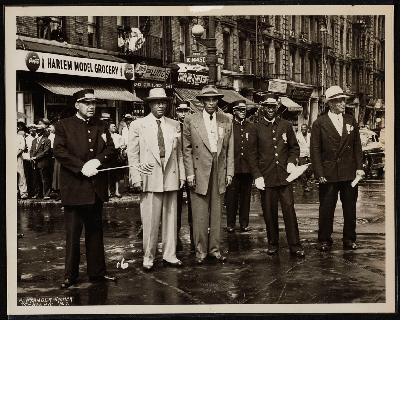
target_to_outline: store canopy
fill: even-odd
[[[229,103],[233,103],[234,101],[243,100],[246,102],[247,108],[251,108],[256,106],[256,104],[250,100],[241,95],[235,91],[234,90],[222,89],[218,88],[219,92],[225,96],[221,99],[225,102]]]
[[[295,112],[299,112],[303,111],[303,107],[296,103],[292,100],[289,98],[285,96],[282,96],[281,98],[280,96],[281,104],[284,106],[289,110],[287,111]]]
[[[39,77],[35,79],[37,83],[44,87],[46,89],[58,95],[73,96],[74,93],[82,89],[86,89],[90,88],[94,89],[94,94],[96,98],[103,99],[121,101],[142,102],[142,100],[122,86],[119,86],[117,82],[114,84],[103,83],[105,84],[82,82],[64,81],[62,82]]]

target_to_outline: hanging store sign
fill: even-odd
[[[196,86],[208,84],[209,80],[209,76],[207,75],[203,75],[190,72],[178,72],[178,82],[184,83]]]
[[[161,88],[168,88],[166,89],[172,88],[172,84],[168,84],[164,82],[146,81],[140,81],[136,80],[134,83],[134,87],[138,89],[142,89]]]
[[[17,50],[16,55],[16,69],[37,72],[79,76],[103,78],[108,78],[124,80],[130,80],[134,79],[134,68],[132,64],[85,58],[74,57],[62,55],[21,50]]]
[[[296,86],[295,85],[293,89],[292,96],[293,98],[306,99],[307,99],[312,96],[311,95],[313,91],[313,88],[307,88]]]
[[[286,94],[287,88],[287,82],[275,80],[269,80],[268,83],[268,91],[276,93],[279,93]]]
[[[171,69],[169,68],[160,67],[148,65],[146,62],[141,62],[143,63],[136,64],[135,73],[136,76],[142,78],[142,79],[151,80],[164,81],[168,80],[168,79],[170,75]]]

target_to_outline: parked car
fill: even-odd
[[[363,159],[364,167],[366,178],[370,175],[376,175],[380,178],[384,176],[385,162],[385,157],[384,148],[379,141],[378,135],[367,127],[360,127],[360,136],[362,145],[363,153]]]

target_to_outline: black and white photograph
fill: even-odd
[[[14,315],[59,314],[272,313],[394,313],[395,305],[393,6],[219,6],[140,7],[136,6],[6,7],[6,68],[7,262],[8,313]]]

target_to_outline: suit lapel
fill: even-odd
[[[211,148],[208,137],[208,133],[203,119],[203,114],[199,113],[194,121],[194,125],[200,137],[203,141],[206,146],[209,150],[211,153]]]
[[[174,132],[174,127],[167,118],[165,118],[166,126],[166,132],[164,132],[165,152],[165,164],[167,164],[167,163],[172,151],[172,144],[174,136],[173,134]]]
[[[329,133],[336,141],[340,142],[342,138],[336,129],[328,114],[325,114],[325,118],[324,123],[325,128]]]
[[[220,116],[217,112],[217,154],[219,155],[221,151],[224,137],[222,135],[223,134],[225,133],[225,125],[223,121],[222,120],[222,116]]]
[[[348,117],[348,116],[343,114],[343,127],[341,140],[339,148],[339,151],[344,146],[347,141],[349,137],[349,135],[346,128],[346,124],[350,124],[351,122]]]
[[[159,163],[161,165],[160,153],[159,152],[157,133],[158,133],[158,127],[156,121],[149,116],[142,119],[141,129],[141,133],[143,136],[143,138],[154,157]]]

